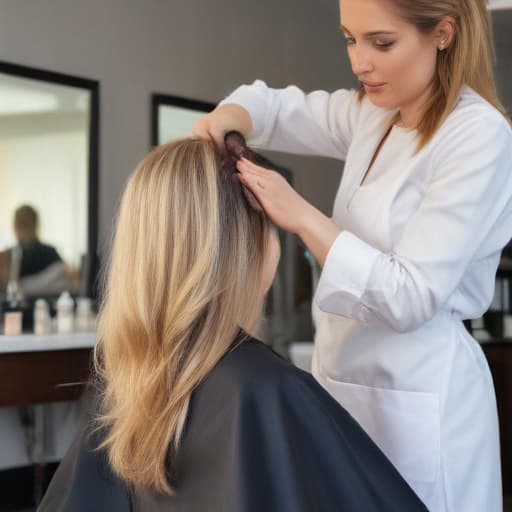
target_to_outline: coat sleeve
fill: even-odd
[[[257,80],[253,84],[241,86],[220,103],[232,103],[241,104],[249,113],[254,127],[248,139],[249,144],[267,149],[292,153],[322,156],[345,160],[349,145],[362,108],[362,103],[358,100],[356,91],[343,89],[330,93],[323,91],[316,91],[306,94],[294,85],[280,90],[269,88],[262,80]]]
[[[432,162],[434,171],[420,206],[407,223],[391,253],[383,253],[346,230],[341,233],[329,251],[316,294],[316,301],[321,311],[354,318],[367,323],[383,322],[400,333],[415,330],[434,316],[446,303],[457,287],[471,262],[494,255],[497,263],[499,252],[508,241],[512,233],[511,199],[512,195],[511,130],[502,116],[477,112],[475,116],[468,117],[453,128],[448,140],[441,142]]]
[[[427,511],[424,505],[389,461],[358,424],[310,375],[294,371],[278,378],[279,384],[260,382],[250,395],[245,398],[240,418],[240,433],[238,455],[239,495],[237,512],[275,511],[284,512],[330,512],[341,509],[346,512]]]

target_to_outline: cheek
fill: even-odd
[[[393,89],[405,93],[409,92],[413,95],[415,91],[421,91],[430,83],[434,75],[436,62],[434,55],[424,49],[421,51],[407,49],[400,55],[389,63],[388,72],[392,78]]]

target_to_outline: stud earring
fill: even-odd
[[[444,40],[442,40],[439,46],[439,50],[444,50],[445,48],[446,41]]]

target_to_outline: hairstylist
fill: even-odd
[[[246,134],[251,144],[274,150],[333,157],[346,161],[331,220],[307,203],[278,174],[241,159],[237,165],[243,182],[252,190],[269,216],[280,227],[299,236],[324,267],[315,298],[316,339],[313,372],[318,381],[358,420],[432,511],[497,512],[502,509],[498,425],[492,378],[480,347],[463,327],[463,320],[482,316],[491,301],[500,251],[512,235],[512,131],[496,94],[493,76],[490,21],[485,0],[340,0],[341,22],[353,71],[362,85],[361,90],[318,91],[307,94],[292,86],[282,90],[270,89],[261,81],[239,88],[217,108],[196,123],[193,133],[220,141],[224,133],[234,128]]]

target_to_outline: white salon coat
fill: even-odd
[[[315,297],[314,315],[316,330],[313,372],[316,378],[360,423],[432,511],[499,512],[502,506],[497,413],[492,379],[481,348],[465,329],[461,320],[482,316],[492,301],[495,275],[501,250],[512,236],[512,132],[504,117],[468,86],[462,88],[458,104],[426,147],[416,153],[417,132],[394,126],[362,186],[360,183],[395,111],[375,107],[367,97],[358,103],[356,91],[340,90],[330,94],[320,90],[307,95],[294,86],[275,91],[260,81],[239,88],[222,103],[239,103],[249,111],[253,122],[250,144],[274,150],[333,157],[345,161],[344,173],[336,196],[332,219],[343,229],[328,253]]]

